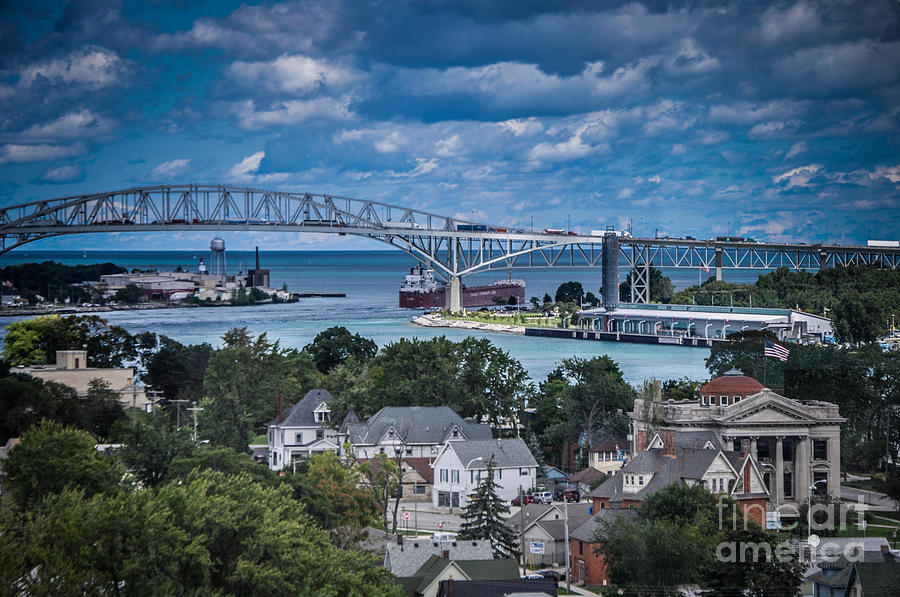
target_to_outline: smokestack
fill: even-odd
[[[675,441],[675,430],[663,430],[664,454],[666,456],[674,458],[676,456]]]
[[[255,248],[255,269],[258,270],[260,269],[259,250],[257,245]]]
[[[284,418],[284,396],[283,392],[280,392],[279,397],[279,422],[283,422]]]
[[[442,550],[442,558],[445,559],[449,559],[449,549],[446,549]]]

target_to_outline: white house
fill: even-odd
[[[379,453],[385,453],[392,457],[402,453],[405,458],[435,458],[447,442],[490,439],[492,434],[489,426],[464,419],[448,407],[409,406],[405,407],[384,407],[365,422],[355,422],[347,425],[348,440],[352,446],[356,457],[360,459],[372,459]]]
[[[494,462],[494,481],[499,485],[498,494],[500,498],[507,501],[519,494],[519,490],[527,491],[536,485],[537,463],[524,441],[518,438],[449,442],[445,445],[435,460],[432,466],[435,471],[432,502],[434,506],[466,507],[468,500],[468,495],[474,492],[486,470],[487,464],[493,456]]]
[[[340,452],[343,441],[340,431],[332,426],[330,403],[333,397],[324,389],[315,389],[308,392],[299,402],[267,424],[268,432],[268,463],[271,470],[280,470],[290,466],[293,460],[307,458],[312,454],[328,451]]]

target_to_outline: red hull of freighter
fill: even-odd
[[[497,283],[496,284],[468,287],[463,287],[463,307],[489,307],[498,305],[494,298],[502,299],[502,304],[509,304],[512,297],[518,299],[513,303],[520,305],[525,304],[525,290],[524,285]],[[426,291],[400,291],[399,300],[399,306],[405,308],[443,308],[445,304],[445,288]]]

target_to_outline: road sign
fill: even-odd
[[[404,512],[403,515],[404,520],[409,520],[410,518],[410,513],[408,512]]]
[[[439,522],[438,524],[438,528],[441,529],[442,529],[444,524],[443,522]]]
[[[535,554],[545,554],[545,542],[531,541],[530,544],[530,553]]]

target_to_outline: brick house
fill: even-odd
[[[625,509],[617,508],[601,510],[570,532],[570,568],[573,580],[592,586],[607,586],[609,580],[603,556],[599,551],[603,541],[598,541],[598,530],[602,521],[610,522],[621,517],[635,517],[637,513],[634,509]]]

